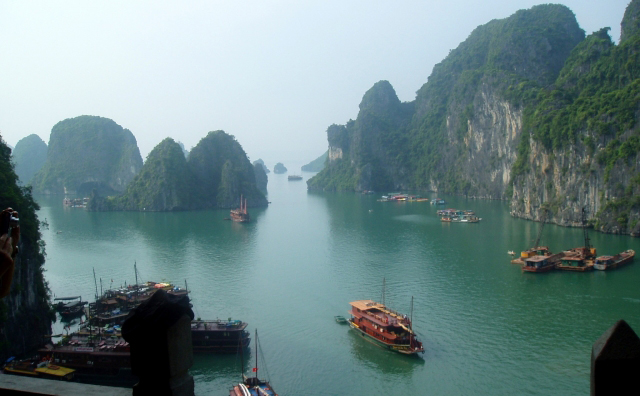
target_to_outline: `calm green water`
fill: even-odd
[[[269,373],[272,384],[281,395],[340,395],[354,393],[370,395],[431,394],[533,394],[582,395],[588,393],[591,344],[618,319],[625,318],[638,333],[640,326],[640,262],[613,272],[526,274],[509,262],[508,250],[519,251],[531,245],[540,224],[511,218],[505,203],[446,196],[447,206],[475,210],[483,220],[478,224],[442,224],[430,203],[376,203],[378,195],[308,193],[304,182],[288,182],[286,175],[269,174],[269,208],[250,210],[254,222],[242,225],[223,220],[229,211],[211,211],[176,213],[93,213],[62,207],[62,197],[40,197],[40,217],[51,225],[43,233],[47,251],[46,275],[51,291],[59,296],[81,294],[85,300],[95,295],[93,268],[105,288],[135,281],[133,265],[136,261],[142,280],[188,282],[195,314],[204,319],[234,317],[248,322],[251,331],[258,328],[266,365],[260,368],[261,377]],[[350,300],[380,299],[383,277],[387,283],[386,305],[409,314],[411,296],[415,297],[414,326],[427,351],[421,359],[387,352],[357,337],[348,327],[334,323],[333,315],[347,315]],[[239,379],[240,363],[236,356],[196,356],[193,368],[197,394],[224,394]],[[554,251],[582,245],[582,230],[547,226],[543,241]],[[591,233],[592,242],[601,254],[611,254],[630,248],[640,251],[640,239]]]

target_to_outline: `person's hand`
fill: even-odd
[[[0,298],[6,297],[9,293],[15,267],[14,259],[18,252],[18,245],[20,237],[20,231],[18,213],[11,208],[8,208],[0,212],[0,242]]]

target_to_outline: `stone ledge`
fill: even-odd
[[[132,393],[132,389],[115,387],[93,385],[74,382],[59,381],[36,378],[24,377],[7,374],[0,374],[0,394],[7,395],[89,395],[112,396],[130,396]]]

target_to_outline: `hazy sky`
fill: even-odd
[[[326,129],[331,123],[341,124],[356,118],[361,97],[378,80],[389,80],[402,101],[412,101],[418,88],[426,82],[434,65],[466,39],[474,27],[546,1],[511,0],[335,1],[23,1],[0,1],[0,134],[12,147],[23,137],[36,132],[47,144],[52,126],[61,120],[87,114],[110,118],[135,134],[143,159],[167,135],[184,143],[188,150],[210,131],[221,129],[235,136],[252,160],[262,158],[271,169],[276,162],[304,164],[327,150]],[[620,23],[629,0],[564,0],[587,34],[608,26],[616,43],[620,37]]]

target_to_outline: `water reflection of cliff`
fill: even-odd
[[[348,337],[351,348],[352,355],[368,367],[372,368],[386,376],[391,376],[408,379],[413,375],[414,370],[424,366],[425,362],[421,356],[407,356],[394,352],[385,350],[369,342],[355,332],[351,328],[348,332]]]

